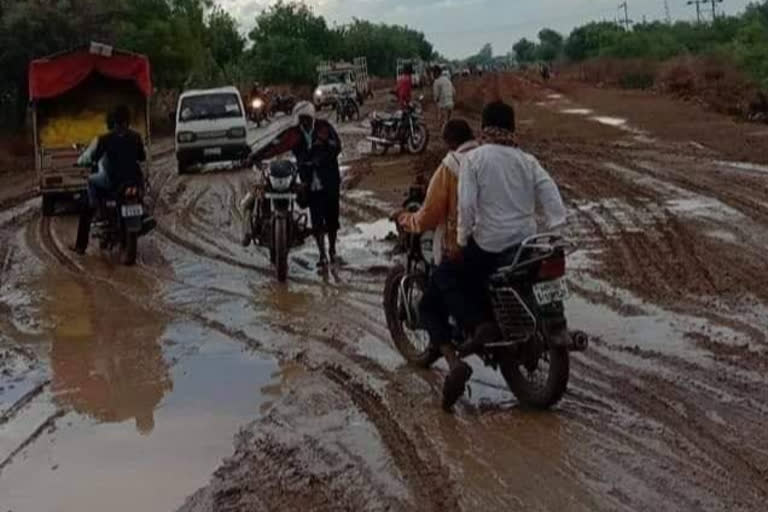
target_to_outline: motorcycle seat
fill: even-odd
[[[398,111],[394,113],[375,113],[375,119],[385,122],[393,122],[400,119],[402,116],[402,111]]]

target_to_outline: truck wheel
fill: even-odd
[[[55,200],[54,196],[47,194],[43,194],[42,199],[42,212],[44,217],[49,217],[54,215],[55,207]]]
[[[181,158],[177,158],[177,174],[179,175],[183,175],[187,173],[188,171],[189,163]]]

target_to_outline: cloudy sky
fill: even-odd
[[[615,19],[619,14],[618,4],[623,0],[305,0],[331,23],[344,23],[355,17],[381,22],[404,24],[423,31],[439,52],[449,57],[464,57],[476,53],[485,42],[490,42],[497,54],[505,54],[520,37],[534,38],[540,27],[547,26],[567,34],[574,27],[590,20]],[[256,14],[274,0],[218,0],[220,4],[232,12],[241,22],[244,28],[251,26]],[[664,0],[628,0],[630,20],[663,19],[665,13]],[[686,5],[686,0],[668,0],[672,17],[676,19],[695,19],[695,9]],[[732,13],[743,10],[750,0],[725,0],[717,8]]]

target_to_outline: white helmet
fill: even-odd
[[[316,111],[314,106],[311,102],[307,101],[300,101],[293,107],[292,116],[297,123],[300,116],[308,116],[314,119],[316,116]]]

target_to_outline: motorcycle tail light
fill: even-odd
[[[543,260],[540,264],[538,275],[538,279],[543,280],[551,280],[565,276],[565,255],[559,255]]]

